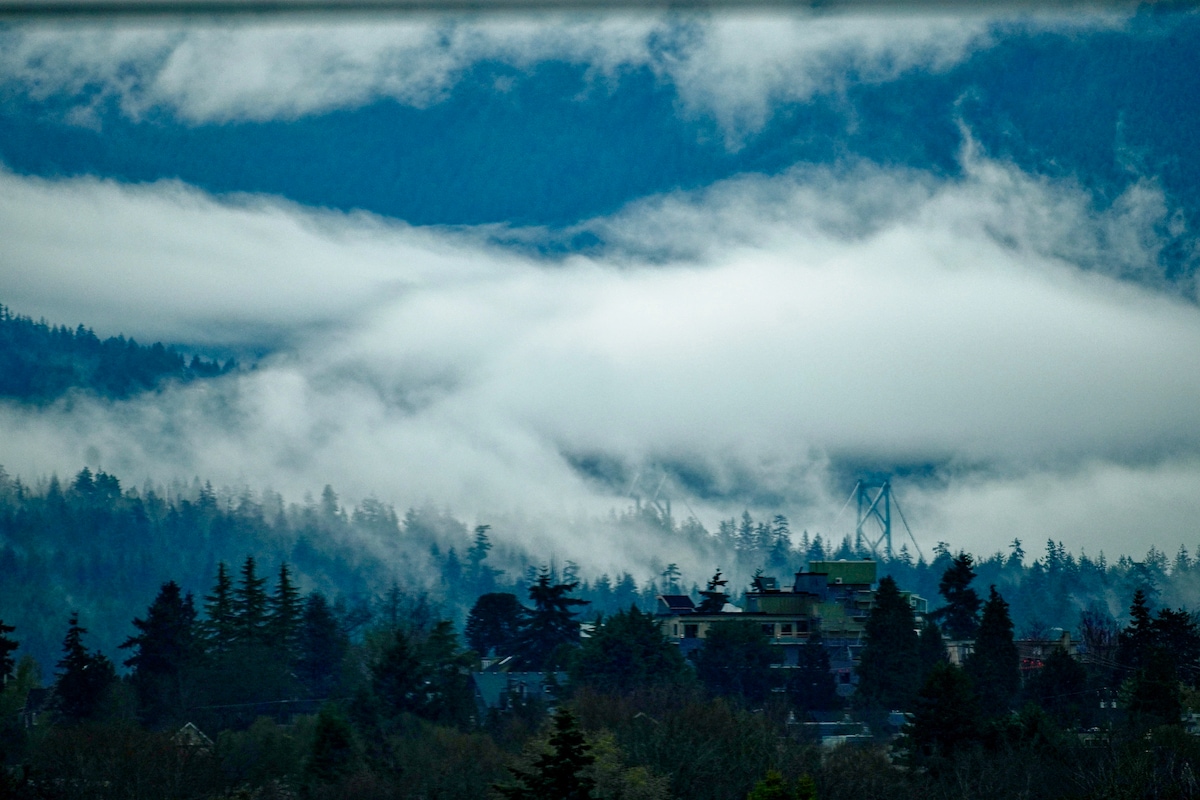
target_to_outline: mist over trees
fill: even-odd
[[[832,706],[828,654],[817,635],[804,644],[801,664],[781,672],[761,626],[736,614],[712,627],[704,645],[686,661],[652,616],[633,608],[598,620],[587,637],[575,625],[586,603],[573,595],[579,584],[556,582],[543,568],[526,588],[529,605],[511,604],[504,593],[480,594],[469,617],[486,607],[515,615],[513,636],[497,647],[531,665],[547,653],[546,630],[554,631],[553,659],[567,668],[556,691],[555,711],[535,700],[484,713],[472,696],[471,675],[482,664],[426,595],[391,588],[362,605],[329,605],[321,592],[296,590],[289,566],[261,577],[259,557],[247,556],[236,568],[218,563],[200,613],[193,597],[168,580],[131,624],[123,679],[91,641],[79,615],[71,614],[52,680],[53,698],[29,734],[8,715],[0,729],[0,790],[19,799],[76,796],[225,798],[480,797],[672,798],[787,797],[1112,797],[1134,787],[1168,798],[1200,758],[1200,746],[1178,725],[1186,693],[1197,691],[1200,633],[1191,614],[1162,607],[1154,614],[1138,591],[1115,638],[1115,662],[1054,650],[1023,687],[1011,680],[1018,666],[1006,601],[993,586],[982,609],[974,650],[961,667],[927,644],[933,623],[917,634],[910,604],[886,575],[871,609],[854,709]],[[823,749],[799,721],[862,711],[878,733],[855,746]],[[6,709],[38,684],[27,657],[4,675],[0,704]],[[877,711],[897,707],[911,710],[900,737],[889,737]],[[1087,702],[1104,692],[1120,692],[1122,710],[1107,715]],[[0,622],[0,643],[12,653],[20,628]],[[1097,722],[1099,733],[1072,733]]]
[[[152,390],[168,380],[187,381],[218,376],[237,368],[232,358],[223,364],[194,355],[190,359],[176,349],[157,342],[145,347],[121,335],[102,340],[89,328],[80,325],[73,329],[13,314],[9,308],[0,304],[0,397],[35,403],[51,402],[74,388],[112,399],[123,399],[142,391]]]
[[[933,562],[886,559],[867,621],[856,694],[846,703],[830,670],[830,653],[815,630],[786,670],[762,625],[733,612],[711,626],[702,646],[685,656],[648,610],[660,590],[682,590],[720,610],[741,597],[768,569],[793,568],[812,557],[861,557],[848,538],[830,553],[818,537],[741,536],[738,530],[778,530],[787,520],[756,521],[749,512],[723,526],[732,538],[636,506],[608,524],[648,526],[665,536],[697,537],[734,568],[711,577],[704,592],[676,562],[655,569],[649,578],[589,576],[587,564],[541,565],[486,524],[470,528],[443,510],[410,510],[402,515],[375,499],[346,510],[332,487],[302,504],[286,504],[276,494],[217,491],[204,484],[126,490],[115,475],[83,469],[65,486],[55,478],[33,488],[6,473],[0,483],[0,554],[10,579],[0,586],[1,756],[8,763],[0,789],[18,797],[62,797],[44,786],[94,787],[121,796],[224,798],[237,791],[264,798],[541,796],[547,789],[582,798],[848,797],[1107,797],[1131,784],[1163,790],[1185,779],[1200,753],[1178,724],[1200,695],[1200,629],[1185,604],[1175,609],[1160,598],[1186,595],[1197,570],[1187,554],[1160,569],[1124,558],[1098,572],[1053,543],[1028,567],[1015,553],[980,559],[939,546]],[[1052,648],[1024,679],[1015,643],[1022,592],[1075,590],[1060,622],[1074,631],[1085,658]],[[553,715],[545,699],[511,694],[505,707],[482,708],[471,677],[497,659],[552,686]],[[846,715],[867,723],[865,740],[853,748],[822,749],[813,727]],[[971,650],[961,663],[951,663],[938,621],[971,630]],[[18,712],[39,685],[53,691],[31,730]],[[1026,619],[1023,634],[1057,642],[1047,615]],[[932,614],[919,626],[910,592],[929,585]],[[181,724],[198,725],[197,744],[180,747]],[[1135,585],[1114,615],[1107,599]],[[910,713],[901,729],[889,721],[899,709]],[[977,588],[991,576],[985,601]]]
[[[54,477],[31,484],[0,471],[0,605],[5,621],[24,630],[24,649],[45,664],[54,662],[61,637],[59,622],[78,609],[103,650],[110,653],[131,634],[126,624],[145,609],[136,598],[154,595],[166,575],[197,604],[266,603],[254,593],[237,601],[229,587],[206,601],[219,563],[243,567],[246,554],[256,553],[255,580],[267,580],[286,568],[289,591],[321,590],[329,605],[359,606],[397,586],[422,593],[460,626],[481,594],[507,594],[522,600],[543,566],[550,584],[579,582],[575,596],[588,602],[584,618],[638,608],[649,612],[660,591],[675,590],[699,598],[703,575],[684,575],[677,563],[629,566],[640,573],[598,573],[576,563],[550,564],[524,549],[511,533],[500,534],[486,525],[471,527],[443,508],[411,508],[402,514],[373,497],[345,509],[332,486],[298,504],[268,490],[216,489],[203,482],[126,488],[115,474],[83,468],[66,483]],[[914,560],[903,547],[893,559],[881,559],[879,572],[938,606],[945,599],[938,623],[952,639],[978,624],[976,587],[992,585],[1004,596],[1016,634],[1033,636],[1057,628],[1102,638],[1138,590],[1151,608],[1200,605],[1200,567],[1185,547],[1171,559],[1153,546],[1143,558],[1075,555],[1049,540],[1043,556],[1029,559],[1019,539],[1007,551],[976,559],[940,543],[931,561]],[[736,602],[758,569],[785,580],[809,561],[871,556],[847,536],[832,547],[822,534],[782,534],[789,522],[781,514],[757,521],[749,512],[722,522],[711,533],[693,518],[679,521],[653,507],[641,505],[592,522],[590,535],[620,539],[653,537],[682,561],[729,565],[730,599]],[[485,617],[465,629],[466,635],[503,638],[512,632],[486,629]],[[274,600],[299,613],[291,597]],[[223,630],[212,635],[234,638],[236,632]]]

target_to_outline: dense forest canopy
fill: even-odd
[[[374,497],[346,509],[332,487],[297,504],[269,490],[218,489],[199,481],[162,486],[124,487],[117,476],[85,467],[66,483],[55,477],[30,484],[0,470],[0,598],[5,620],[18,622],[25,631],[25,648],[51,664],[66,615],[79,609],[106,651],[128,635],[127,623],[164,580],[172,579],[198,595],[206,591],[219,562],[236,563],[251,552],[260,558],[265,572],[290,564],[300,585],[354,603],[385,595],[395,585],[423,593],[460,624],[477,597],[488,592],[521,592],[543,565],[568,582],[580,580],[580,596],[591,602],[589,613],[610,613],[636,605],[650,611],[659,592],[698,594],[705,574],[683,574],[677,563],[632,564],[619,574],[602,573],[586,563],[552,563],[522,546],[521,529],[512,523],[474,528],[445,509],[424,506],[401,512]],[[1200,604],[1200,567],[1185,547],[1171,558],[1153,546],[1142,558],[1075,555],[1049,540],[1040,556],[1030,556],[1016,538],[1007,549],[972,561],[977,586],[998,585],[1011,605],[1014,623],[1021,634],[1039,634],[1056,627],[1076,632],[1084,611],[1117,618],[1135,591],[1142,590],[1153,606],[1193,608]],[[845,536],[837,542],[807,531],[792,535],[783,514],[757,521],[750,513],[724,521],[711,533],[692,517],[682,522],[643,505],[586,523],[596,537],[657,536],[669,549],[729,570],[733,600],[739,600],[757,570],[785,580],[811,561],[872,557],[864,545]],[[950,543],[938,543],[931,561],[912,558],[905,546],[891,560],[881,556],[880,575],[891,575],[902,587],[932,601],[955,557]]]
[[[819,628],[802,644],[800,662],[786,668],[762,625],[729,612],[687,656],[642,606],[688,580],[674,563],[640,586],[631,577],[582,579],[580,564],[535,567],[529,553],[496,545],[486,524],[471,530],[445,513],[411,510],[402,517],[377,500],[346,511],[328,486],[318,501],[287,505],[277,495],[221,494],[204,485],[123,490],[117,477],[84,468],[66,486],[55,478],[34,489],[0,472],[0,555],[6,578],[0,598],[0,792],[33,800],[95,789],[115,797],[264,798],[422,797],[621,798],[927,797],[932,796],[1103,797],[1132,784],[1160,793],[1187,780],[1200,749],[1180,725],[1183,711],[1200,707],[1200,628],[1187,608],[1173,609],[1161,599],[1191,591],[1195,564],[1185,550],[1170,564],[1153,550],[1143,562],[1078,559],[1054,543],[1027,567],[1018,541],[1009,554],[978,560],[940,544],[933,562],[886,559],[866,624],[856,694],[839,693]],[[799,535],[804,550],[769,536],[724,538],[705,533],[741,569],[750,564],[761,592],[764,568],[789,568],[800,560],[863,556],[848,538],[830,552],[820,536]],[[1041,602],[1019,635],[1054,642],[1062,638],[1044,627],[1060,612],[1077,618],[1078,657],[1058,646],[1030,670],[1017,649],[1011,608]],[[485,706],[475,683],[496,660],[545,686],[541,695],[510,691],[504,704]],[[919,635],[913,607],[893,574],[938,585]],[[957,662],[950,657],[937,623],[971,629],[974,649]],[[748,513],[721,530],[778,532],[786,519],[757,522]],[[832,750],[817,745],[829,731],[859,742]],[[1101,604],[1136,585],[1115,616]],[[710,759],[678,759],[680,746],[715,753]],[[636,509],[611,524],[646,524]],[[983,602],[974,588],[980,578],[994,579]],[[664,535],[681,533],[670,519],[659,519]]]
[[[223,363],[194,355],[189,359],[175,347],[156,342],[146,347],[121,335],[102,340],[90,329],[80,324],[74,329],[15,314],[8,308],[0,304],[0,397],[35,403],[50,402],[76,388],[112,399],[123,399],[140,392],[153,389],[168,380],[186,381],[217,376],[236,368],[236,362],[231,359]]]

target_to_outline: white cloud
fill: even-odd
[[[1194,491],[1200,472],[1200,462],[1193,455],[1152,464],[1129,465],[1106,462],[1087,462],[1074,471],[1056,473],[1050,478],[1039,472],[1004,478],[965,477],[947,490],[929,493],[915,490],[905,495],[906,513],[921,513],[928,528],[939,531],[938,538],[982,556],[1007,549],[1012,538],[1020,538],[1030,558],[1040,557],[1047,539],[1062,543],[1073,553],[1085,552],[1094,559],[1103,551],[1111,564],[1121,553],[1139,559],[1152,545],[1173,554],[1181,543],[1194,552],[1200,537],[1194,522],[1200,512],[1200,500]]]
[[[846,17],[762,13],[749,15],[555,15],[358,21],[129,28],[16,29],[0,32],[0,80],[39,99],[60,93],[78,96],[85,109],[107,97],[116,97],[126,114],[136,117],[162,107],[191,122],[284,119],[362,105],[385,96],[419,108],[438,101],[476,63],[489,60],[527,70],[541,61],[558,60],[586,66],[599,83],[628,69],[646,68],[676,86],[686,113],[714,116],[734,142],[764,125],[774,104],[841,88],[850,79],[883,82],[911,69],[945,69],[988,43],[988,20],[983,17]]]
[[[926,545],[940,538],[985,550],[1003,545],[1019,523],[1025,539],[1070,538],[1073,525],[1088,525],[1089,549],[1140,552],[1151,539],[1167,550],[1193,536],[1184,515],[1153,509],[1191,506],[1200,453],[1200,311],[1190,302],[1115,278],[1152,261],[1156,243],[1145,234],[1166,211],[1152,186],[1139,186],[1111,212],[1098,213],[1079,189],[1038,179],[967,154],[963,179],[951,182],[881,169],[799,170],[775,179],[737,179],[696,194],[650,199],[591,226],[615,244],[603,255],[545,263],[486,244],[486,231],[415,229],[360,215],[320,214],[261,197],[221,202],[173,182],[133,188],[96,180],[45,181],[0,173],[0,294],[16,311],[94,325],[100,333],[239,346],[268,334],[286,345],[253,371],[116,405],[77,399],[46,410],[4,408],[2,464],[15,473],[74,472],[91,451],[128,480],[196,475],[299,493],[331,482],[352,499],[373,494],[402,506],[432,500],[466,514],[522,508],[572,517],[622,502],[571,470],[563,454],[599,454],[635,465],[678,461],[711,474],[710,499],[686,498],[708,523],[745,503],[745,485],[779,496],[797,528],[823,529],[849,488],[829,485],[828,462],[942,463],[950,488],[924,494],[908,516]],[[588,556],[590,541],[561,541],[563,558]],[[1082,504],[1095,491],[1126,513]]]
[[[83,320],[102,330],[138,332],[138,336],[238,347],[276,338],[297,328],[335,324],[413,288],[473,274],[472,262],[450,236],[439,237],[380,219],[311,212],[259,197],[235,197],[217,201],[186,185],[166,181],[150,186],[126,186],[113,181],[82,179],[65,184],[0,173],[0,235],[7,243],[0,257],[8,303],[28,308],[27,313]]]

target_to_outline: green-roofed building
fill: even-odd
[[[775,646],[783,648],[783,668],[797,665],[800,650],[812,632],[819,630],[830,655],[831,667],[838,680],[840,694],[852,695],[856,681],[855,669],[863,643],[866,620],[873,606],[877,579],[877,562],[870,560],[809,561],[805,570],[795,574],[791,587],[782,588],[777,578],[759,575],[746,593],[741,609],[727,604],[721,611],[702,612],[687,595],[664,595],[659,598],[658,616],[664,634],[686,653],[701,647],[710,627],[719,622],[736,619],[759,624]],[[927,602],[915,594],[905,593],[920,624],[927,609]]]

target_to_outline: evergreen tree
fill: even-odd
[[[219,562],[216,580],[212,593],[205,597],[205,611],[206,619],[203,626],[205,642],[209,653],[218,656],[228,652],[234,643],[237,633],[236,619],[232,581],[224,562]]]
[[[469,724],[474,710],[474,698],[469,671],[477,665],[472,654],[462,649],[450,621],[442,620],[435,624],[419,650],[425,671],[425,698],[420,712],[423,717],[439,724],[465,726]]]
[[[320,512],[322,520],[325,524],[335,529],[347,521],[345,512],[340,506],[338,496],[331,485],[326,485],[322,491],[320,506]]]
[[[1013,639],[1013,627],[1008,610],[1009,606],[992,585],[989,592],[989,598],[985,604],[973,651],[966,660],[965,668],[976,689],[982,710],[986,716],[993,717],[1007,713],[1020,686],[1019,655]]]
[[[978,615],[981,603],[977,594],[969,585],[976,576],[971,555],[961,551],[945,571],[939,585],[939,592],[945,598],[947,605],[935,612],[935,616],[943,621],[943,629],[951,639],[966,640],[974,638],[979,624]]]
[[[748,621],[730,620],[715,623],[709,627],[702,646],[692,654],[697,676],[709,691],[717,695],[741,699],[750,704],[763,703],[776,684],[780,672],[772,667],[780,661],[780,656],[758,624]]]
[[[781,514],[777,514],[772,521],[771,530],[772,539],[768,561],[771,569],[780,572],[787,571],[792,549],[790,526],[787,517]]]
[[[515,644],[520,627],[523,610],[516,596],[510,593],[487,593],[479,597],[468,614],[465,629],[465,635],[468,646],[483,658],[492,655],[508,655]]]
[[[233,590],[233,601],[234,623],[237,640],[244,644],[256,644],[264,641],[267,620],[268,598],[265,590],[266,578],[257,576],[254,556],[248,556],[241,569],[239,585]]]
[[[1060,726],[1067,728],[1079,723],[1083,717],[1085,701],[1089,699],[1087,691],[1087,669],[1059,645],[1046,657],[1041,668],[1025,683],[1024,692],[1026,698],[1040,707]]]
[[[804,645],[800,648],[797,667],[787,671],[787,693],[793,705],[802,712],[816,711],[820,712],[833,710],[841,707],[843,701],[837,694],[837,683],[831,671],[830,657],[821,634],[819,630],[810,634]]]
[[[1150,651],[1155,647],[1156,639],[1152,616],[1147,596],[1144,590],[1140,588],[1135,591],[1130,608],[1130,624],[1118,635],[1117,652],[1117,661],[1123,668],[1135,670],[1141,668],[1148,659]]]
[[[380,660],[371,666],[372,690],[383,715],[390,718],[404,712],[417,714],[423,711],[426,703],[426,685],[428,674],[417,649],[408,634],[400,627],[392,633],[392,640],[384,651]]]
[[[712,614],[721,612],[728,601],[728,595],[724,590],[728,580],[722,579],[720,568],[708,582],[706,590],[700,592],[702,599],[696,610],[696,614]]]
[[[913,611],[890,576],[885,576],[880,580],[873,607],[865,625],[865,644],[862,651],[858,670],[859,682],[854,702],[860,707],[877,713],[910,708],[916,691],[920,672],[919,643]]]
[[[497,571],[486,565],[486,561],[493,546],[487,534],[490,529],[490,525],[478,525],[474,530],[474,537],[472,545],[467,554],[467,578],[474,593],[479,596],[494,591]]]
[[[1143,664],[1123,688],[1126,698],[1125,702],[1130,728],[1139,733],[1157,726],[1178,724],[1182,711],[1182,698],[1174,661],[1168,652],[1160,648],[1152,648],[1143,660]]]
[[[459,591],[463,575],[463,566],[458,556],[456,548],[451,547],[448,551],[442,564],[441,571],[442,582],[452,594]],[[436,544],[431,546],[431,555],[437,558],[438,550]]]
[[[19,643],[6,635],[15,632],[15,626],[7,625],[0,618],[0,689],[4,686],[13,675],[15,664],[12,654],[19,647]]]
[[[549,740],[549,751],[539,755],[529,769],[508,768],[515,779],[515,783],[494,785],[494,789],[502,796],[511,800],[591,800],[594,781],[587,773],[587,769],[595,760],[585,739],[570,711],[563,707],[556,712],[553,721],[554,728]]]
[[[756,540],[754,529],[754,522],[748,510],[744,510],[736,534],[737,550],[745,552],[749,552],[755,550]]]
[[[670,562],[661,574],[663,581],[663,592],[667,594],[680,594],[679,580],[681,575],[678,565]]]
[[[106,692],[116,681],[115,670],[110,660],[98,652],[91,652],[83,644],[83,635],[88,631],[79,625],[78,612],[73,612],[69,621],[69,629],[63,643],[63,656],[57,664],[59,671],[54,687],[55,709],[65,721],[73,723],[94,717]]]
[[[921,630],[919,641],[919,660],[920,664],[919,681],[922,686],[936,664],[949,662],[948,652],[939,627],[936,621],[930,618],[925,620]]]
[[[267,600],[265,625],[268,641],[289,663],[296,657],[298,646],[297,642],[303,607],[299,591],[292,582],[289,569],[285,561],[280,567],[277,583],[273,593]]]
[[[298,633],[296,671],[297,677],[310,697],[327,698],[334,689],[342,662],[349,647],[349,641],[339,625],[326,598],[320,592],[312,592],[306,599]]]
[[[588,601],[568,596],[577,588],[578,583],[562,584],[552,584],[550,570],[543,568],[528,593],[534,605],[523,614],[516,644],[516,655],[523,668],[536,670],[561,668],[566,660],[560,656],[562,649],[576,646],[579,641],[580,624],[571,608],[586,605]]]
[[[143,720],[152,725],[169,718],[179,718],[186,709],[191,699],[193,672],[199,656],[196,634],[196,613],[191,595],[183,596],[179,586],[172,581],[163,585],[147,612],[145,619],[135,618],[132,623],[139,633],[128,638],[120,647],[133,650],[133,655],[123,663],[133,669],[132,682],[137,693]]]
[[[1173,611],[1167,608],[1161,608],[1152,624],[1155,645],[1170,655],[1180,679],[1194,686],[1200,676],[1200,633],[1193,615],[1181,609]]]
[[[677,647],[667,640],[653,615],[641,612],[634,606],[604,620],[577,651],[570,667],[571,682],[578,686],[587,686],[602,692],[629,693],[637,689],[652,686],[677,686],[685,682],[688,676],[687,666]]]
[[[917,695],[912,718],[904,730],[904,738],[901,744],[906,753],[910,766],[924,766],[936,773],[943,764],[957,753],[975,745],[981,739],[980,714],[976,697],[969,678],[962,669],[944,661],[936,665]]]
[[[826,549],[822,534],[818,533],[813,538],[811,544],[808,549],[807,554],[808,561],[813,562],[825,561],[826,555]]]

